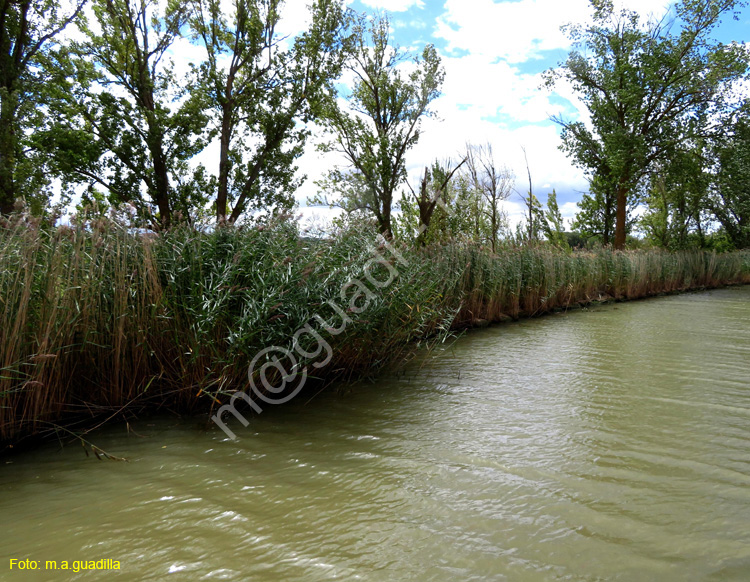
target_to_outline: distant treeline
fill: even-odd
[[[406,157],[420,139],[423,119],[431,116],[446,75],[438,49],[429,43],[414,52],[394,45],[388,16],[355,13],[341,0],[312,0],[304,29],[288,38],[283,31],[284,0],[0,0],[0,215],[22,207],[53,222],[80,197],[79,208],[130,208],[142,227],[155,231],[212,220],[219,224],[234,224],[254,215],[288,211],[302,178],[295,167],[312,131],[325,136],[321,149],[338,152],[343,166],[331,168],[320,182],[317,199],[371,219],[382,234],[418,239],[421,244],[460,237],[495,248],[501,239],[547,240],[564,247],[568,239],[554,193],[549,193],[546,210],[533,190],[534,152],[527,158],[528,190],[519,192],[525,204],[524,224],[511,233],[502,204],[515,188],[514,172],[493,157],[491,146],[470,145],[456,160],[443,159],[427,165],[419,185],[408,184]],[[561,128],[561,147],[590,180],[572,227],[583,244],[625,248],[629,234],[638,234],[647,244],[673,250],[704,248],[721,250],[750,247],[750,105],[740,89],[747,86],[750,48],[741,42],[720,43],[712,36],[722,20],[747,4],[741,0],[678,0],[659,20],[616,8],[614,2],[592,0],[592,21],[562,26],[573,47],[564,63],[543,73],[546,85],[570,87],[589,114],[552,118]],[[456,155],[454,143],[443,154]]]

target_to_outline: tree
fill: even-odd
[[[651,241],[665,248],[674,249],[682,249],[692,246],[702,246],[705,238],[704,216],[707,205],[706,199],[710,175],[706,170],[706,157],[700,145],[690,150],[683,147],[673,153],[668,164],[658,168],[651,176],[649,189],[644,200],[647,210],[639,221],[641,227]]]
[[[497,242],[500,231],[506,226],[507,219],[500,203],[507,200],[511,192],[514,178],[511,170],[496,165],[491,144],[487,143],[486,145],[468,145],[467,152],[466,174],[474,188],[480,195],[484,203],[481,210],[488,220],[489,231],[488,241],[494,254],[496,250]]]
[[[748,64],[748,49],[738,44],[725,45],[711,40],[709,36],[722,17],[745,3],[735,0],[683,0],[677,3],[672,17],[643,25],[637,13],[627,10],[615,11],[612,0],[591,0],[594,7],[594,23],[584,29],[578,26],[565,27],[575,47],[559,71],[547,71],[547,84],[552,87],[560,78],[569,81],[590,111],[591,127],[582,122],[553,118],[562,128],[563,149],[592,177],[596,177],[601,191],[614,193],[616,211],[614,248],[621,249],[625,244],[628,207],[634,203],[639,186],[653,168],[666,160],[679,144],[691,143],[706,133],[710,114],[725,107],[731,95],[731,85],[746,72]]]
[[[748,105],[728,128],[724,134],[717,136],[714,154],[718,165],[714,182],[710,188],[708,207],[723,228],[735,248],[750,248],[750,119],[747,115]]]
[[[376,218],[380,232],[388,237],[392,236],[391,217],[394,193],[406,178],[405,155],[419,140],[421,119],[430,115],[429,105],[438,96],[444,77],[440,59],[434,46],[427,44],[420,57],[413,58],[412,67],[406,67],[410,54],[390,45],[388,17],[361,18],[354,24],[354,39],[353,56],[347,67],[355,77],[354,87],[347,97],[347,106],[342,106],[333,95],[327,102],[325,124],[335,137],[324,149],[341,152],[348,163],[349,171],[333,170],[321,185],[335,189],[341,196],[340,201],[334,203],[349,212],[360,210],[371,212]]]
[[[45,82],[45,71],[40,68],[40,60],[49,54],[55,38],[78,17],[86,0],[78,0],[63,11],[56,0],[0,0],[0,214],[9,214],[13,209],[14,201],[18,196],[33,193],[38,184],[39,176],[35,176],[35,168],[29,165],[27,131],[30,125],[30,120],[35,114]]]
[[[430,226],[432,218],[438,205],[446,207],[447,190],[451,180],[455,174],[468,159],[466,157],[454,167],[450,160],[442,164],[436,160],[433,164],[432,169],[426,166],[420,182],[419,195],[412,189],[411,185],[407,183],[414,199],[419,216],[419,226],[420,234],[418,240],[424,245],[427,240],[426,234]]]
[[[555,189],[552,193],[548,194],[547,205],[547,210],[542,213],[540,221],[544,232],[549,242],[558,247],[563,248],[569,248],[565,231],[564,220],[562,216],[557,202]]]
[[[276,31],[283,0],[233,0],[234,11],[229,22],[223,13],[224,3],[219,0],[193,0],[194,14],[191,20],[194,40],[206,48],[207,60],[198,67],[193,91],[202,92],[216,119],[220,145],[216,202],[217,221],[234,223],[246,209],[276,205],[287,207],[294,203],[291,194],[296,185],[294,162],[302,152],[308,132],[302,125],[319,113],[323,93],[333,91],[332,82],[339,76],[348,47],[345,31],[346,19],[342,3],[338,0],[316,0],[311,6],[311,24],[308,30],[295,38],[289,51],[283,48],[284,39]]]
[[[86,26],[82,27],[89,39],[75,46],[79,56],[72,65],[80,83],[61,93],[60,98],[67,102],[68,113],[48,135],[48,145],[58,158],[58,164],[68,172],[69,178],[89,182],[94,193],[96,187],[103,187],[113,203],[129,202],[136,206],[142,218],[154,228],[169,228],[176,210],[187,219],[193,210],[206,202],[205,186],[207,179],[203,168],[191,169],[187,163],[206,143],[200,138],[207,123],[202,104],[177,84],[167,53],[187,23],[189,11],[186,3],[172,0],[162,5],[155,0],[94,0],[93,7],[99,30]],[[87,144],[82,150],[64,147],[81,143]]]
[[[599,175],[594,175],[590,180],[590,191],[583,194],[582,198],[578,205],[580,209],[572,223],[572,228],[587,239],[596,237],[600,240],[602,245],[607,246],[611,243],[614,232],[615,220],[616,197],[607,180],[601,180]],[[626,233],[632,223],[632,219],[626,223]]]

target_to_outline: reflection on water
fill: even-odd
[[[269,407],[231,442],[201,419],[143,421],[133,424],[141,439],[116,425],[92,438],[102,449],[131,458],[131,463],[98,462],[73,445],[60,452],[52,446],[4,460],[0,472],[1,579],[68,580],[103,579],[103,573],[37,572],[26,575],[8,571],[9,557],[48,560],[117,559],[123,566],[116,578],[127,580],[677,580],[750,580],[750,286],[608,306],[475,331],[447,348],[412,362],[406,370],[342,395],[324,394],[306,404],[301,398],[284,407]]]

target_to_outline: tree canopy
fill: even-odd
[[[680,0],[666,18],[644,22],[637,12],[616,9],[610,0],[592,0],[595,21],[589,26],[568,26],[566,30],[574,43],[574,49],[560,69],[548,72],[547,81],[551,86],[563,79],[570,83],[590,112],[590,123],[554,118],[562,127],[563,149],[594,179],[603,196],[615,201],[615,248],[624,248],[628,210],[637,200],[639,187],[660,164],[666,164],[671,154],[683,147],[688,147],[707,132],[714,117],[731,105],[732,84],[746,73],[748,66],[748,49],[737,43],[725,45],[711,39],[710,34],[723,17],[745,3],[734,0]]]
[[[0,216],[23,206],[53,222],[75,195],[87,213],[121,209],[139,229],[165,230],[179,223],[228,225],[288,212],[305,178],[297,163],[315,131],[331,165],[316,199],[368,217],[387,238],[395,233],[422,244],[459,239],[497,248],[499,244],[552,244],[565,248],[568,235],[556,198],[563,184],[551,184],[546,209],[535,195],[527,156],[528,189],[517,186],[512,169],[492,155],[493,136],[483,147],[471,146],[456,159],[429,164],[413,190],[407,179],[408,163],[442,88],[446,71],[434,45],[405,49],[394,43],[388,14],[360,15],[347,7],[347,0],[310,0],[303,24],[294,35],[282,32],[292,4],[277,0],[0,0]],[[747,4],[746,0],[676,0],[662,19],[644,19],[634,11],[616,9],[614,0],[590,0],[594,18],[587,23],[563,27],[574,45],[565,62],[544,74],[548,85],[571,87],[584,105],[581,118],[552,118],[561,128],[562,148],[590,181],[573,222],[577,244],[624,246],[629,233],[641,238],[639,242],[670,249],[750,247],[747,154],[749,144],[747,89],[750,50],[745,44],[715,41],[717,26]],[[525,202],[524,218],[513,236],[505,211],[511,190]],[[455,145],[446,144],[443,157],[456,151]]]
[[[347,211],[366,210],[375,216],[380,232],[387,236],[392,236],[391,214],[396,191],[406,178],[405,155],[420,139],[420,121],[431,114],[429,105],[439,94],[444,77],[441,61],[434,46],[428,44],[419,56],[414,57],[391,43],[388,18],[384,16],[368,18],[362,15],[354,26],[354,49],[347,68],[354,77],[354,85],[343,104],[334,95],[327,101],[324,122],[335,138],[326,148],[341,153],[349,164],[348,170],[333,170],[325,184],[338,192],[341,197],[340,205]]]
[[[57,36],[79,16],[86,0],[78,0],[74,3],[61,6],[56,0],[0,0],[0,214],[6,214],[12,211],[15,200],[18,196],[33,195],[46,184],[47,178],[44,174],[44,160],[34,157],[35,149],[28,138],[30,131],[42,124],[40,107],[44,100],[45,86],[50,74],[51,53]]]
[[[57,115],[39,131],[36,141],[44,147],[65,183],[87,185],[86,197],[113,204],[130,203],[150,228],[170,227],[176,212],[182,220],[203,216],[209,202],[219,222],[234,222],[247,211],[274,207],[289,208],[294,200],[296,161],[303,151],[309,121],[320,115],[322,95],[331,89],[348,53],[346,32],[348,17],[341,0],[317,0],[310,5],[310,26],[290,40],[276,32],[283,0],[234,0],[232,13],[224,14],[218,0],[92,0],[95,23],[80,22],[85,39],[72,43],[68,57],[60,62],[66,69],[55,89],[52,103]],[[206,55],[188,75],[176,73],[171,53],[189,38],[204,49]],[[218,136],[218,175],[213,175],[194,159]]]
[[[350,46],[347,31],[348,18],[340,0],[317,0],[310,5],[311,26],[294,40],[290,48],[284,48],[285,39],[277,31],[282,0],[234,0],[230,21],[223,12],[220,0],[193,0],[194,13],[191,22],[194,40],[205,48],[207,59],[196,69],[197,77],[192,90],[203,94],[216,125],[220,144],[216,201],[216,214],[219,221],[235,222],[247,208],[262,208],[274,205],[288,208],[293,202],[292,193],[296,187],[294,162],[302,153],[308,132],[304,124],[320,114],[320,105],[324,95],[333,91],[333,83],[339,76]]]

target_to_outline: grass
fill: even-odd
[[[398,247],[402,260],[381,245],[379,251],[392,267],[377,264],[370,272],[381,282],[398,272],[389,285],[353,300],[356,286],[341,295],[343,286],[355,279],[364,281],[363,270],[377,245],[373,233],[355,230],[341,232],[332,242],[301,238],[295,224],[282,220],[264,226],[201,232],[185,228],[158,235],[136,233],[117,221],[101,218],[49,229],[21,215],[0,229],[0,305],[4,324],[0,329],[0,440],[6,444],[79,420],[90,427],[92,418],[116,416],[126,410],[167,406],[179,410],[209,409],[235,391],[247,387],[247,365],[261,349],[272,345],[291,347],[295,332],[319,316],[338,328],[343,317],[327,303],[332,300],[352,319],[340,335],[324,335],[332,348],[332,362],[317,372],[322,381],[355,379],[411,355],[420,342],[438,341],[453,329],[538,314],[602,298],[630,299],[668,292],[750,282],[750,252],[722,254],[699,252],[668,253],[663,251],[565,253],[546,247],[508,247],[493,255],[472,245],[459,243],[423,249]],[[307,336],[302,346],[312,352],[311,340]]]

